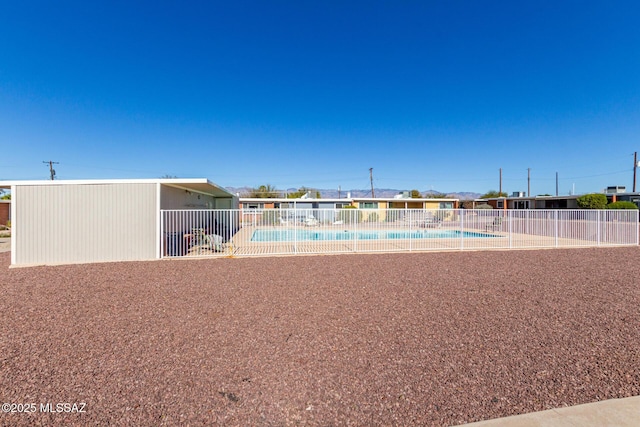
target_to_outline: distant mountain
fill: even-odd
[[[348,194],[357,198],[371,197],[371,190],[343,190],[339,192],[335,189],[317,189],[323,198],[347,198]],[[444,194],[448,198],[454,198],[462,200],[471,200],[479,198],[482,194],[471,192],[443,192],[431,190],[420,191],[424,198],[430,195]],[[376,198],[391,198],[403,192],[403,190],[393,189],[380,189],[374,188]],[[253,189],[249,187],[225,187],[226,190],[244,197]],[[283,190],[279,190],[281,193],[280,197],[284,197],[284,194],[298,191],[298,188],[290,188]]]

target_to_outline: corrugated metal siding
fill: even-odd
[[[15,221],[16,245],[16,264],[40,264],[152,259],[156,257],[156,184],[105,184],[17,186],[13,203],[18,203]]]

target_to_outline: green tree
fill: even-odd
[[[480,198],[484,199],[488,198],[492,198],[507,197],[507,194],[504,192],[499,192],[495,190],[490,190],[485,194],[480,197]]]
[[[275,186],[268,184],[266,185],[262,185],[257,188],[254,188],[250,190],[246,197],[253,198],[272,198],[280,196],[280,192],[276,190]]]
[[[1,198],[0,196],[0,200],[11,200],[11,194],[9,193],[10,194],[4,194]]]
[[[609,204],[604,208],[609,209],[617,209],[634,210],[638,210],[638,206],[634,203],[630,201],[618,201]]]
[[[422,198],[422,196],[419,190],[415,189],[413,189],[412,191],[411,189],[410,196],[412,198]]]
[[[576,201],[579,208],[586,209],[605,209],[608,201],[605,194],[593,193],[591,194],[587,194],[577,198]]]

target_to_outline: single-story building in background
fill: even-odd
[[[238,209],[238,197],[206,179],[62,180],[34,181],[0,181],[0,189],[11,189],[11,265],[32,265],[137,260],[161,259],[164,239],[161,210],[174,209],[189,210],[212,209]]]
[[[514,193],[512,196],[495,198],[479,199],[474,200],[474,208],[479,205],[486,204],[490,205],[495,209],[578,209],[577,201],[578,195],[560,196],[533,196],[529,197],[524,195],[524,193]]]
[[[515,192],[509,197],[505,197],[481,199],[474,200],[474,208],[485,203],[491,206],[495,209],[579,209],[577,199],[584,195],[551,196],[549,195],[526,196],[524,192]],[[640,193],[636,192],[626,192],[625,186],[609,186],[603,193],[607,198],[608,203],[612,203],[618,201],[630,201],[636,204],[640,209]]]
[[[367,220],[366,209],[371,209],[371,213],[376,212],[376,220],[386,220],[389,210],[408,209],[422,209],[433,210],[458,208],[459,200],[454,198],[412,198],[407,195],[400,195],[393,197],[380,198],[352,197],[348,194],[346,198],[313,198],[306,195],[300,198],[247,198],[241,197],[239,200],[242,211],[242,220],[244,224],[255,223],[264,219],[263,214],[272,210],[287,209],[287,212],[271,218],[271,222],[281,219],[285,221],[300,221],[311,214],[310,210],[315,209],[326,210],[322,212],[322,218],[316,218],[322,222],[332,222],[338,219],[338,214],[336,210],[351,207],[365,210],[362,219]]]
[[[298,198],[244,198],[240,197],[239,202],[242,212],[242,220],[244,224],[253,223],[263,220],[263,212],[284,209],[288,210],[286,214],[277,215],[284,220],[302,220],[309,214],[309,210],[316,209],[321,209],[326,210],[328,216],[324,219],[331,221],[335,221],[335,216],[330,210],[340,209],[353,204],[350,199],[327,198],[315,199],[306,197]],[[272,221],[279,219],[274,217]]]

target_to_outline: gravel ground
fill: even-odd
[[[450,425],[640,394],[640,248],[628,248],[313,256],[242,259],[173,260],[8,269],[10,253],[0,253],[0,403],[36,404],[36,413],[0,413],[0,425],[237,425],[268,426],[305,425]],[[51,403],[53,409],[66,410],[56,403],[86,403],[82,413],[42,413],[39,403]]]

